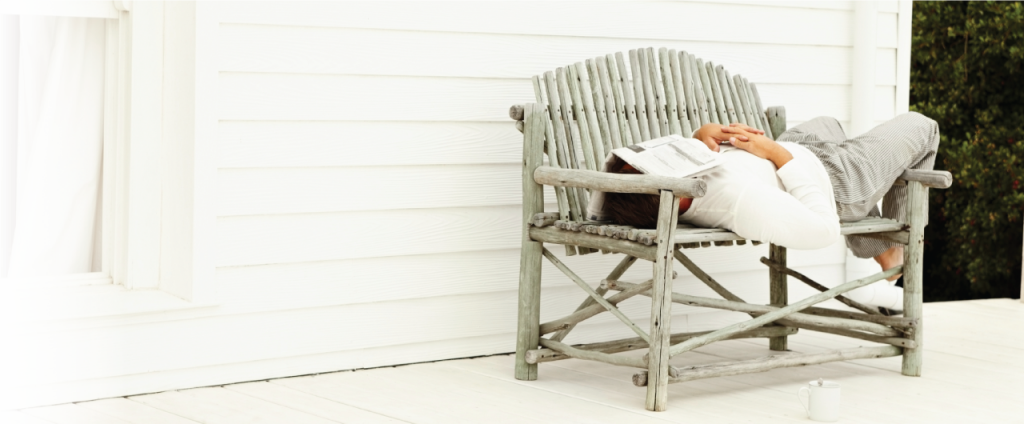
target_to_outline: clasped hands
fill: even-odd
[[[694,133],[694,137],[707,145],[709,149],[716,152],[720,151],[720,145],[727,141],[733,146],[759,157],[773,162],[779,169],[793,158],[788,151],[773,140],[765,136],[764,131],[739,123],[732,123],[726,126],[719,124],[705,124]]]

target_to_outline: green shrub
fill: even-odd
[[[997,297],[1020,297],[1021,278],[1022,216],[1024,209],[1024,106],[1024,6],[1019,2],[914,2],[911,83],[911,108],[939,122],[942,138],[936,168],[951,171],[955,182],[949,190],[930,190],[930,223],[926,231],[925,267],[926,301]]]

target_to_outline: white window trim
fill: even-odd
[[[32,15],[99,18],[117,19],[119,15],[118,3],[125,3],[120,1],[74,0],[41,0],[39,1],[17,1],[0,3],[0,13],[22,15]]]
[[[215,287],[216,254],[216,149],[217,121],[215,97],[218,74],[216,55],[219,20],[218,6],[208,2],[57,1],[53,2],[16,2],[17,8],[4,6],[1,13],[108,18],[105,87],[103,201],[102,212],[102,272],[77,274],[65,277],[8,280],[0,290],[0,325],[18,333],[134,323],[171,318],[167,315],[193,315],[216,304]]]

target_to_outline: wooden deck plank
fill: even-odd
[[[0,411],[0,422],[7,424],[55,424],[51,421],[45,420],[21,411]]]
[[[834,363],[803,367],[799,367],[786,371],[774,370],[764,373],[727,377],[735,381],[776,390],[785,399],[794,395],[798,388],[811,381],[821,378],[837,381],[842,384],[843,417],[865,422],[882,422],[897,417],[904,422],[945,422],[951,418],[956,422],[969,422],[978,416],[998,416],[978,407],[964,405],[957,408],[935,408],[936,399],[960,398],[961,393],[952,394],[948,387],[935,385],[920,381],[909,382],[898,380],[899,372],[868,371],[854,364]],[[900,364],[898,359],[893,368],[899,371]],[[995,422],[1007,422],[1003,419]]]
[[[439,364],[419,364],[412,366],[330,374],[298,379],[275,380],[276,384],[286,383],[290,387],[351,404],[357,404],[374,412],[393,411],[396,418],[415,423],[472,422],[522,422],[526,421],[567,422],[607,419],[641,423],[659,423],[665,421],[646,417],[640,414],[584,401],[563,395],[555,395],[531,388],[490,378]],[[437,404],[451,402],[442,399],[463,399],[449,408],[439,408]]]
[[[955,416],[962,422],[971,421],[974,417],[985,416],[1002,419],[996,422],[1005,422],[1005,417],[990,405],[966,404],[958,408],[936,408],[929,403],[941,400],[940,405],[971,397],[967,387],[924,382],[920,379],[905,377],[900,374],[901,363],[900,358],[889,358],[862,360],[860,364],[839,362],[786,369],[778,369],[763,373],[724,377],[735,381],[776,390],[791,397],[801,385],[819,378],[838,381],[842,384],[844,417],[855,417],[866,422],[876,422],[889,418],[878,412],[891,411],[900,414],[908,421],[941,422]],[[710,347],[709,351],[728,359],[746,359],[747,355],[735,353],[747,349],[719,345]],[[791,341],[794,352],[802,350],[801,339]],[[819,350],[817,346],[807,350]],[[865,366],[861,364],[872,364],[875,366]]]
[[[53,406],[34,408],[22,410],[27,414],[54,424],[129,424],[129,422],[117,418],[113,416],[102,413],[74,404],[63,404]]]
[[[130,423],[147,424],[196,424],[197,422],[172,413],[157,409],[142,403],[123,398],[111,398],[94,401],[77,403],[78,406],[111,416],[115,417]]]
[[[1017,319],[1004,315],[992,315],[982,312],[960,310],[962,311],[949,311],[947,316],[938,316],[926,322],[926,335],[933,331],[945,337],[952,337],[966,340],[979,341],[1020,349],[1024,349],[1024,340],[1017,337],[1008,336],[1008,329],[1024,327],[1024,317]]]
[[[445,362],[446,365],[492,378],[517,384],[555,394],[560,394],[597,403],[656,418],[665,419],[665,413],[648,411],[643,408],[645,397],[645,388],[634,387],[626,374],[623,378],[614,379],[604,378],[596,380],[594,375],[548,364],[541,365],[543,371],[537,381],[516,381],[508,371],[513,364],[514,356],[493,356],[482,358]],[[713,415],[695,411],[687,411],[688,416],[703,422],[713,422],[723,418],[719,415]]]
[[[1024,371],[1024,364],[1020,361],[1024,356],[1024,349],[1020,349],[991,343],[987,341],[967,340],[961,338],[947,337],[943,335],[929,334],[926,339],[928,347],[927,351],[931,351],[977,359],[1017,369],[1019,371]]]
[[[398,423],[406,423],[404,421],[313,395],[270,382],[253,382],[223,386],[228,390],[234,391],[266,401],[302,411],[309,414],[345,423],[373,424]]]
[[[1010,316],[1016,315],[1018,317],[1024,313],[1023,303],[1018,299],[998,298],[996,299],[979,299],[967,301],[953,301],[928,303],[927,306],[933,310],[951,310],[974,309],[990,311],[994,313],[1004,313],[1008,312]]]
[[[219,387],[203,388],[164,392],[155,394],[138,396],[129,398],[159,409],[174,413],[205,424],[231,424],[243,422],[277,422],[293,424],[322,424],[335,423],[336,421],[325,419],[301,412],[297,410],[267,402]]]
[[[961,393],[960,399],[970,399],[990,405],[990,409],[1018,408],[1024,414],[1024,409],[1014,391],[1007,391],[1007,388],[1015,387],[1024,376],[1024,372],[1018,368],[1008,368],[973,358],[927,350],[928,340],[926,337],[925,350],[927,369],[921,377],[912,379],[908,382],[904,379],[890,379],[895,384],[914,384],[918,380],[928,381],[922,387],[937,385]],[[856,365],[891,372],[898,376],[901,368],[899,357],[872,359],[849,361],[845,364]],[[847,346],[858,341],[847,341],[835,335],[809,332],[802,341],[819,346]],[[952,399],[926,399],[939,405],[947,405]]]
[[[337,402],[355,405],[366,410],[409,422],[418,423],[443,423],[461,421],[486,421],[491,418],[488,407],[501,404],[492,399],[475,399],[459,408],[438,408],[447,402],[440,402],[430,394],[440,394],[433,390],[430,383],[393,372],[394,368],[382,368],[369,371],[345,372],[276,380],[272,380],[273,384],[277,384]],[[505,415],[495,422],[527,421],[529,417],[499,409]]]
[[[739,384],[721,379],[709,379],[669,385],[669,410],[663,413],[675,419],[690,417],[694,412],[718,417],[717,420],[708,422],[734,422],[738,421],[763,422],[791,422],[792,419],[802,417],[799,405],[794,403],[792,408],[781,407],[775,400],[763,398],[762,388]],[[589,384],[599,384],[607,390],[622,390],[626,386],[633,390],[638,390],[631,384],[631,376],[635,371],[620,367],[616,367],[601,363],[575,360],[567,360],[552,363],[540,371],[543,379],[543,374],[553,367],[561,367],[604,379],[595,381]],[[695,352],[689,352],[672,359],[671,363],[676,366],[699,365],[721,361],[723,359]],[[625,355],[642,355],[643,351],[621,353]],[[750,407],[736,408],[736,405],[750,405]]]
[[[219,405],[198,401],[194,401],[192,397],[176,391],[168,391],[159,393],[129,397],[128,399],[134,401],[187,418],[193,418],[203,423],[223,423],[241,417],[245,419],[253,419],[252,415],[245,415],[244,411],[240,411],[227,405]]]

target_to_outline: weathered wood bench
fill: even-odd
[[[908,184],[910,212],[906,223],[878,217],[841,225],[843,235],[851,233],[905,243],[905,265],[829,289],[788,267],[785,246],[769,245],[769,257],[760,259],[768,267],[771,305],[749,304],[707,274],[683,253],[684,249],[747,243],[743,238],[727,230],[702,228],[676,223],[679,197],[703,197],[707,188],[700,179],[676,179],[645,175],[620,175],[598,172],[608,151],[669,134],[689,135],[703,124],[739,122],[764,130],[772,138],[786,131],[784,107],[763,107],[756,86],[740,76],[684,52],[647,48],[593,58],[533,77],[536,103],[513,106],[509,113],[524,136],[523,221],[515,377],[522,380],[536,380],[538,363],[569,358],[586,359],[641,369],[633,378],[635,385],[647,387],[646,409],[665,410],[669,383],[835,361],[903,355],[902,374],[915,377],[921,374],[922,249],[928,187],[946,188],[952,183],[949,172],[907,170],[895,184]],[[787,337],[802,328],[885,344],[816,354],[785,354],[754,360],[678,369],[668,364],[671,357],[717,341],[747,337],[767,337],[771,351],[787,351]],[[657,228],[646,229],[585,220],[589,191],[659,194],[661,202]],[[565,318],[540,323],[541,257],[545,257],[589,295],[581,305]],[[749,313],[752,319],[714,331],[672,334],[670,328],[672,303]],[[904,317],[884,316],[876,309],[841,296],[845,293],[902,272],[904,276]],[[610,312],[639,336],[635,338],[572,346],[561,342],[576,324],[604,312]],[[543,245],[563,245],[567,256],[603,251],[626,255],[596,288],[584,281]],[[673,262],[677,261],[724,299],[693,296],[672,292]],[[652,298],[650,331],[644,331],[615,305],[638,294]],[[654,263],[652,279],[638,284],[618,280],[639,258]],[[821,292],[795,303],[787,300],[787,280],[791,276]],[[544,212],[543,185],[553,186],[559,211]],[[843,311],[812,306],[833,298],[861,312]],[[649,349],[644,357],[613,355],[618,351]],[[545,152],[549,163],[542,165]]]

